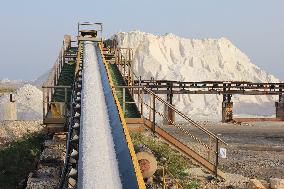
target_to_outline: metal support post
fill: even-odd
[[[143,110],[144,96],[144,91],[142,88],[141,93],[142,91],[141,102],[141,115],[143,118],[143,112],[144,114]]]
[[[218,171],[219,157],[219,140],[220,139],[216,138],[216,155],[215,170],[215,176],[217,179],[218,175]]]
[[[233,102],[231,102],[231,100],[232,94],[225,94],[223,95],[222,110],[222,122],[229,122],[233,120]]]
[[[156,123],[155,124],[156,120],[156,112],[155,99],[155,95],[153,95],[153,123],[152,132],[155,133],[155,129]]]
[[[279,98],[278,102],[275,102],[276,114],[276,118],[284,119],[284,96],[283,94],[279,94]]]
[[[50,107],[50,98],[49,100],[50,94],[50,90],[48,87],[47,91],[46,95],[47,93],[47,99],[46,97],[47,101],[46,99],[47,105],[47,113],[49,111]]]
[[[125,88],[123,88],[123,111],[125,114]]]
[[[172,108],[168,107],[170,106],[165,105],[164,109],[164,113],[166,117],[165,119],[164,117],[164,124],[172,125],[175,120],[175,113]],[[168,83],[167,84],[167,85],[171,86],[167,88],[170,92],[171,93],[167,94],[167,102],[172,105],[174,106],[173,103],[173,98],[172,87],[172,83]]]
[[[65,96],[64,94],[64,99],[65,105],[64,103],[65,112],[64,110],[65,114],[66,115],[64,115],[67,122],[67,89],[65,86],[64,90]]]
[[[46,97],[46,91],[44,87],[43,90],[43,121],[45,119],[46,109],[46,105],[45,101]]]

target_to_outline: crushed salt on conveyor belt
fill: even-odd
[[[82,98],[82,114],[81,125],[83,125],[80,132],[80,151],[78,176],[79,178],[78,188],[106,188],[122,188],[121,181],[119,175],[118,166],[115,153],[114,144],[109,123],[109,119],[105,100],[103,90],[96,52],[95,48],[98,48],[96,43],[90,42],[84,42],[84,60]]]

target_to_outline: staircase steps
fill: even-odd
[[[64,63],[58,80],[57,86],[63,85],[64,86],[71,86],[73,83],[75,74],[75,70],[76,64],[70,64]],[[64,89],[58,88],[57,90],[56,88],[52,100],[56,102],[65,102],[65,93]],[[68,103],[70,101],[71,91],[67,91],[67,99]]]
[[[126,86],[126,84],[116,64],[108,64],[110,69],[111,74],[114,81],[113,81],[115,86]],[[140,118],[141,116],[141,115],[135,103],[130,103],[132,104],[126,104],[125,107],[125,111],[124,113],[126,118]],[[134,102],[134,101],[130,92],[127,88],[125,91],[125,100],[128,102]],[[121,105],[122,105],[123,101],[123,96],[122,89],[116,89],[117,93],[116,93]]]

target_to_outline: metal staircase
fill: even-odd
[[[125,117],[130,119],[131,124],[142,124],[147,128],[173,146],[188,157],[192,159],[211,172],[217,177],[224,179],[225,177],[224,173],[218,169],[219,159],[219,151],[220,147],[228,145],[223,140],[178,110],[171,104],[160,97],[149,89],[141,85],[133,86],[133,80],[134,76],[137,80],[141,79],[134,74],[131,63],[133,59],[133,55],[132,51],[126,48],[117,48],[116,46],[105,50],[105,54],[109,54],[107,59],[108,65],[113,75],[116,92],[120,98],[121,105],[124,109]],[[179,132],[188,136],[191,144],[186,144],[185,142],[178,139],[175,136],[165,125],[175,128],[175,132]],[[128,116],[136,113],[134,111],[139,111],[139,116]],[[172,119],[173,112],[180,119]],[[133,108],[129,108],[128,104],[131,104]],[[130,97],[126,97],[126,95],[130,95]]]

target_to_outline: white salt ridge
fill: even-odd
[[[13,94],[13,100],[15,100],[16,104],[17,112],[17,116],[18,120],[37,120],[42,119],[42,113],[43,109],[42,104],[42,91],[40,90],[36,87],[32,85],[28,84],[27,84],[17,90],[15,94]],[[3,104],[9,102],[10,99],[9,94],[4,94],[4,95],[0,97],[0,120],[2,120],[4,115]]]
[[[4,79],[0,79],[0,84],[7,84],[8,83],[13,85],[13,84],[17,85],[20,84],[27,83],[27,81],[21,80],[11,80],[7,78],[2,78]]]
[[[89,42],[85,42],[84,55],[83,83],[82,96],[82,110],[80,140],[80,151],[78,175],[79,179],[78,188],[87,189],[115,189],[123,188],[122,187],[119,175],[118,166],[115,153],[113,139],[111,133],[111,129],[109,124],[109,120],[101,80],[94,43]]]
[[[161,79],[185,81],[206,81],[210,80],[227,81],[240,81],[263,82],[282,82],[272,75],[267,73],[252,63],[248,57],[236,47],[226,38],[214,39],[201,39],[203,40],[182,38],[172,34],[168,34],[161,36],[151,34],[138,31],[131,32],[121,32],[113,36],[117,39],[119,46],[134,48],[134,72],[138,75],[145,79],[152,77],[156,79]],[[174,99],[174,103],[179,110],[197,119],[220,119],[222,98],[222,95],[175,95]],[[234,114],[240,114],[263,115],[265,116],[275,114],[274,102],[279,98],[275,96],[246,96],[234,95],[232,99],[234,103]]]
[[[20,80],[16,80],[2,79],[4,80],[0,80],[0,88],[4,87],[5,88],[13,88],[17,89],[25,85],[26,84],[32,84],[26,81]]]

